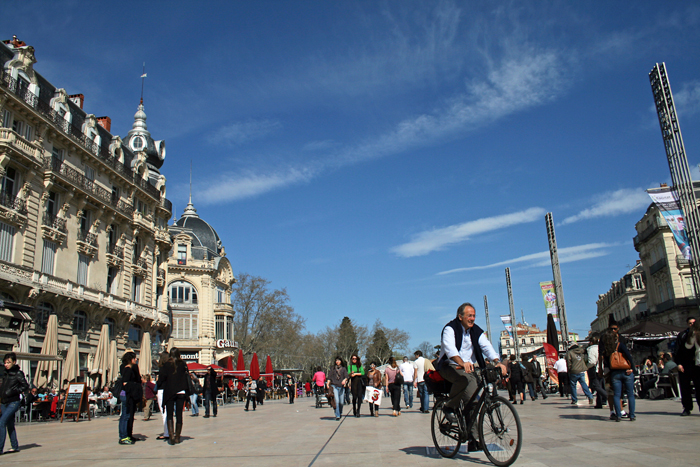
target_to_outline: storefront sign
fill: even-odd
[[[192,362],[198,362],[199,360],[199,354],[200,353],[197,352],[193,353],[181,353],[181,358],[183,361]]]
[[[230,340],[222,339],[220,339],[216,341],[216,347],[221,349],[226,348],[235,348],[237,347],[235,342]]]

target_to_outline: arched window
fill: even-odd
[[[142,332],[141,327],[133,324],[129,326],[128,334],[128,338],[129,344],[136,347],[140,345]]]
[[[85,312],[80,310],[76,310],[74,314],[73,327],[73,332],[77,334],[83,334],[87,332],[87,316]]]
[[[170,284],[169,289],[169,296],[172,304],[187,304],[194,305],[198,304],[198,300],[197,291],[193,285],[185,281],[177,281]]]
[[[172,337],[179,339],[195,340],[199,338],[198,313],[198,298],[196,288],[188,282],[184,281],[175,281],[169,285],[168,294],[173,311],[173,324]]]

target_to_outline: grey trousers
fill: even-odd
[[[468,373],[462,368],[456,368],[450,365],[446,365],[438,371],[444,379],[452,383],[452,385],[448,400],[444,406],[456,409],[459,405],[460,398],[464,400],[465,406],[478,389],[478,382],[474,373]],[[477,423],[472,424],[471,436],[476,440],[478,439],[478,430]]]

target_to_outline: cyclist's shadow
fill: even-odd
[[[412,446],[399,449],[406,454],[412,456],[417,456],[429,458],[441,458],[441,456],[433,446]],[[492,463],[487,460],[475,457],[483,454],[483,451],[479,452],[475,452],[470,454],[466,452],[466,446],[464,446],[464,450],[460,449],[460,451],[455,458],[461,458],[465,460],[468,460],[473,463],[487,465],[492,465]]]

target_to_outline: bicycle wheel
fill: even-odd
[[[512,404],[501,396],[492,397],[490,402],[482,407],[479,415],[478,428],[483,450],[491,462],[499,467],[511,465],[518,457],[522,443],[522,429],[519,417]]]
[[[461,444],[459,433],[459,427],[448,420],[444,411],[444,400],[440,400],[435,403],[431,418],[431,432],[435,448],[442,457],[452,458],[456,455],[460,448]]]

